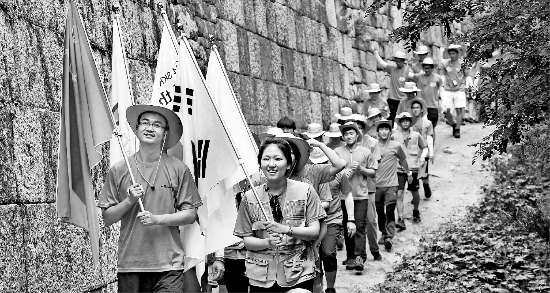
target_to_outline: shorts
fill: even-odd
[[[435,128],[438,122],[439,118],[439,109],[437,108],[427,108],[427,119],[432,122],[433,127]]]
[[[184,293],[184,284],[183,271],[168,271],[164,272],[148,272],[126,273],[117,273],[118,283],[118,292],[169,292]]]
[[[342,230],[343,230],[342,225],[334,223],[329,223],[331,224],[327,224],[327,232],[324,238],[321,243],[320,254],[325,272],[333,272],[337,271],[337,242]]]
[[[443,109],[451,109],[464,108],[467,106],[467,102],[466,93],[463,91],[448,91],[446,90],[441,92],[441,97]]]
[[[419,190],[419,186],[418,171],[414,171],[412,172],[412,176],[413,178],[412,183],[409,184],[408,183],[408,178],[407,174],[403,173],[397,173],[398,175],[398,181],[399,187],[398,185],[398,190],[404,190],[405,184],[408,184],[408,186],[407,190],[412,191],[417,191]]]
[[[386,206],[391,204],[395,204],[397,201],[397,187],[393,186],[391,187],[378,187],[376,188],[375,199],[376,206]]]
[[[279,286],[276,282],[271,288],[266,288],[250,285],[250,293],[263,292],[274,292],[278,293],[282,292],[286,292],[292,289],[296,289],[298,288],[313,291],[314,283],[314,279],[311,279],[297,284],[291,287],[283,287]]]

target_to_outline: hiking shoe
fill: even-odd
[[[371,252],[372,256],[373,254],[373,259],[376,261],[382,261],[382,257],[380,253],[378,252]]]
[[[424,194],[426,199],[427,199],[431,198],[432,194],[431,188],[430,188],[429,184],[423,184],[424,190]]]
[[[390,252],[393,246],[392,239],[390,238],[386,238],[384,243],[385,249],[386,251]]]
[[[355,268],[355,261],[351,259],[350,259],[348,260],[347,261],[345,265],[346,267],[346,270],[354,270]]]
[[[421,222],[420,213],[418,210],[413,210],[413,222],[415,223],[419,223]]]
[[[406,230],[406,226],[404,220],[401,218],[399,218],[395,225],[395,226],[401,230]]]
[[[327,288],[325,291],[325,293],[336,293],[336,292],[335,288]]]
[[[379,238],[378,244],[381,245],[385,243],[385,237],[387,236],[383,235]]]
[[[455,138],[459,138],[461,137],[460,133],[460,129],[456,128],[454,128],[453,131],[453,135]]]
[[[364,264],[365,260],[360,256],[357,256],[355,260],[355,267],[354,267],[356,271],[363,271],[364,269]]]

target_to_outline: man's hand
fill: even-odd
[[[266,229],[270,234],[276,233],[279,234],[287,234],[290,230],[289,226],[283,225],[274,221],[266,221],[268,222],[264,222]]]
[[[344,173],[342,174],[348,178],[352,178],[351,177],[353,173],[353,170],[349,169],[344,169],[342,172]]]
[[[321,146],[323,143],[316,140],[312,138],[308,139],[307,142],[308,142],[310,146],[315,147],[321,147]]]
[[[148,211],[146,211],[138,213],[137,217],[140,219],[141,223],[145,226],[151,226],[160,224],[159,221],[159,220],[157,215],[153,215],[152,213]]]
[[[354,222],[347,222],[347,223],[348,237],[353,237],[356,231],[356,226]]]
[[[269,248],[271,248],[278,247],[282,245],[282,242],[281,235],[277,233],[273,233],[272,235],[270,232],[268,240],[268,244]]]
[[[223,262],[219,260],[214,260],[210,266],[213,273],[212,278],[213,281],[217,281],[219,280],[223,277],[225,270],[225,266]]]
[[[136,184],[131,185],[128,189],[129,198],[135,202],[136,201],[144,195],[144,190],[142,185],[138,183],[134,183]]]
[[[353,161],[350,166],[350,169],[354,171],[354,172],[357,171],[357,170],[359,166],[359,162],[355,161]]]

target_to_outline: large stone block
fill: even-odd
[[[321,55],[326,58],[335,59],[339,58],[338,57],[339,49],[342,49],[342,53],[344,48],[338,47],[338,42],[342,43],[341,42],[341,35],[339,31],[337,29],[330,27],[327,31],[327,41],[323,44],[322,45],[322,50]]]
[[[353,65],[355,67],[363,67],[361,59],[361,51],[360,51],[356,49],[352,49]]]
[[[54,195],[45,193],[44,178],[44,158],[42,146],[43,131],[40,122],[40,113],[34,109],[24,108],[16,110],[13,125],[13,136],[15,159],[14,163],[16,171],[15,176],[17,184],[18,202],[31,203],[40,202],[51,202],[55,200]],[[55,127],[57,123],[50,125],[44,127],[54,127],[59,130],[59,126]]]
[[[160,45],[162,30],[165,24],[159,13],[154,11],[142,2],[126,1],[120,1],[120,22],[121,30],[124,35],[126,50],[129,58],[152,60],[156,60],[155,56]],[[106,30],[109,34],[109,47],[111,44],[110,39],[111,30],[110,25]],[[166,13],[171,15],[175,12],[170,10]],[[175,23],[175,14],[171,23]],[[105,14],[110,16],[110,13]]]
[[[366,79],[365,79],[367,84],[374,83],[378,83],[377,76],[375,71],[367,71],[365,75],[365,73],[363,74]]]
[[[146,104],[150,103],[152,94],[152,87],[154,79],[154,76],[156,69],[154,66],[149,63],[145,63],[140,60],[128,59],[128,65],[130,76],[130,81],[134,96],[135,101],[139,104]]]
[[[13,126],[14,114],[7,109],[5,109],[0,111],[0,133],[1,137],[0,142],[0,205],[3,204],[13,203],[17,201],[17,192],[16,169],[14,161],[14,141]]]
[[[91,245],[87,232],[82,228],[69,224],[58,222],[55,204],[35,204],[25,206],[24,228],[26,232],[24,236],[28,291],[35,292],[85,291],[98,287],[106,282],[102,269],[109,266],[116,265],[116,253],[106,258],[101,257],[99,266],[95,267],[92,262]],[[98,217],[100,218],[100,211],[96,208]]]
[[[294,73],[295,69],[294,66],[294,62],[295,58],[294,55],[297,54],[295,51],[281,47],[281,51],[282,61],[283,84],[291,85],[295,83],[294,78]]]
[[[272,50],[272,46],[273,42],[270,41],[266,38],[255,35],[255,38],[259,40],[260,52],[261,74],[261,78],[265,80],[273,81],[273,70],[272,65],[273,60],[271,58]],[[278,57],[280,63],[280,52]]]
[[[306,26],[307,18],[301,15],[297,14],[295,15],[296,39],[296,47],[297,51],[302,52],[306,52],[307,48],[307,40],[310,36],[306,34]]]
[[[309,99],[308,104],[310,108],[310,111],[308,117],[306,121],[308,123],[321,123],[322,125],[322,110],[321,105],[322,103],[321,94],[317,92],[309,92]]]
[[[321,61],[322,65],[320,69],[323,74],[322,75],[324,87],[324,92],[329,95],[334,95],[335,90],[334,85],[334,79],[333,62],[332,60],[325,58],[321,58]]]
[[[252,67],[260,67],[256,66],[255,62],[258,58],[259,50],[254,50],[254,40],[249,40],[249,37],[253,37],[254,35],[241,28],[237,27],[237,40],[239,56],[239,72],[244,75],[250,75],[251,73]]]
[[[360,67],[353,67],[353,71],[352,69],[353,75],[353,82],[357,83],[361,83],[363,81],[362,70]]]
[[[367,51],[362,57],[364,56],[365,58],[365,62],[364,64],[366,65],[365,68],[372,71],[376,71],[377,67],[377,62],[376,58],[373,53]]]
[[[227,20],[242,27],[245,27],[244,0],[219,0],[217,4],[218,11],[220,15],[220,18]]]
[[[347,69],[346,72],[342,72],[340,68],[341,66],[342,65],[337,62],[332,62],[332,68],[334,84],[334,94],[339,96],[343,96],[343,92],[342,75],[346,73],[347,73]]]
[[[341,80],[343,94],[342,92],[342,94],[344,98],[349,99],[353,99],[351,89],[351,85],[354,81],[353,76],[354,72],[346,67],[347,66],[340,65],[340,74],[342,81]]]
[[[328,115],[331,123],[337,122],[337,118],[334,115],[338,113],[339,113],[340,107],[339,98],[338,96],[330,95],[332,96],[328,96],[329,102],[329,111]]]
[[[352,44],[353,43],[352,39],[348,36],[347,35],[343,35],[344,54],[344,58],[345,62],[344,61],[345,66],[349,69],[352,69],[354,65],[353,64]]]
[[[327,9],[325,1],[315,1],[316,10],[314,13],[315,16],[317,21],[324,26],[327,26],[328,24],[328,18]]]
[[[287,39],[288,48],[295,49],[297,48],[297,38],[296,17],[297,15],[295,11],[286,7],[285,6],[284,12],[285,10],[285,16],[284,23],[280,23],[282,29],[283,27],[286,33]]]
[[[20,205],[11,204],[13,205],[0,205],[0,213],[3,217],[0,217],[0,260],[0,291],[5,292],[27,292],[27,278],[28,274],[25,267],[26,261],[24,237],[25,233],[23,221],[24,221],[24,207]]]
[[[288,116],[296,122],[298,128],[304,129],[307,125],[306,120],[307,106],[305,102],[308,96],[308,92],[305,90],[292,87],[289,87],[289,104],[288,102],[289,115]]]
[[[48,201],[53,201],[56,193],[57,180],[58,157],[59,133],[60,113],[56,111],[51,111],[47,110],[45,111],[39,111],[39,120],[42,130],[42,145],[43,167],[44,165],[43,173],[44,183],[43,181],[44,188],[44,192]]]
[[[255,87],[253,79],[251,77],[240,75],[240,91],[241,107],[247,123],[252,124],[258,124],[258,122],[255,104]]]
[[[248,31],[255,32],[256,32],[256,22],[255,13],[254,0],[244,0],[243,3],[245,25],[245,27]]]
[[[315,56],[311,56],[311,60],[313,76],[313,89],[314,91],[323,92],[325,91],[323,77],[324,79],[323,63],[322,59],[319,57]]]
[[[335,28],[337,27],[337,18],[336,13],[337,15],[335,4],[335,0],[326,0],[325,2],[326,10],[328,25]]]
[[[306,53],[314,55],[318,55],[319,46],[318,43],[318,23],[311,19],[307,18],[305,18],[305,23],[304,21],[305,26],[306,46]]]
[[[278,120],[282,117],[280,114],[280,101],[281,99],[279,95],[279,89],[278,85],[272,82],[266,82],[265,84],[267,95],[267,109],[263,112],[267,121],[267,124],[271,125],[275,125]]]
[[[285,85],[277,85],[279,98],[279,118],[290,115],[289,114],[289,104],[290,96],[289,89],[290,88]],[[272,125],[275,126],[275,124]]]
[[[226,69],[229,71],[240,72],[239,63],[239,49],[238,42],[237,27],[231,23],[224,20],[220,20],[219,23],[220,29],[222,36],[223,48],[226,66]]]
[[[254,79],[254,84],[255,90],[254,103],[256,115],[256,119],[255,124],[261,124],[265,125],[269,123],[269,114],[270,108],[269,110],[268,91],[267,93],[268,88],[266,86],[266,82],[262,80],[258,79]]]
[[[240,75],[235,73],[229,72],[228,73],[228,77],[232,88],[240,107],[242,111],[243,110],[242,99],[241,94],[242,94],[241,90]]]
[[[266,70],[269,70],[272,76],[272,80],[278,83],[282,83],[285,81],[284,68],[285,63],[283,62],[283,58],[282,54],[281,47],[274,42],[269,42],[269,47],[266,49],[270,51],[268,56],[271,66]]]
[[[268,35],[267,17],[266,12],[266,1],[268,0],[254,0],[254,14],[257,33],[263,36],[267,37]]]
[[[291,31],[295,33],[295,28],[290,30],[289,26],[295,26],[294,20],[293,18],[291,23],[287,23],[290,18],[289,15],[291,10],[285,6],[276,2],[269,2],[268,0],[266,8],[267,10],[268,34],[268,38],[276,42],[281,45],[289,48],[292,44],[295,49],[296,43],[295,36],[289,36],[289,32]],[[291,39],[293,40],[291,43]]]
[[[305,88],[305,83],[307,78],[305,75],[304,61],[303,59],[305,54],[295,52],[294,57],[293,64],[294,70],[294,74],[292,86],[294,86],[300,88]]]
[[[312,60],[312,56],[304,54],[302,56],[304,80],[304,87],[308,90],[314,90],[314,77]]]

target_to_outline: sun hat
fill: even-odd
[[[334,116],[338,119],[341,120],[348,120],[353,119],[353,113],[351,108],[349,107],[342,107],[340,110],[340,112],[335,114]]]
[[[412,123],[413,118],[411,114],[408,112],[403,112],[399,114],[398,114],[395,119],[396,119],[398,123],[401,123],[401,120],[405,119],[409,119]]]
[[[403,88],[399,88],[399,91],[407,93],[408,92],[420,92],[421,90],[416,87],[416,83],[414,82],[405,82],[404,86]]]
[[[388,126],[391,132],[392,127],[391,123],[389,120],[385,119],[382,119],[380,120],[376,123],[376,128],[377,132],[379,130],[380,126],[384,125]]]
[[[311,148],[308,142],[289,133],[280,133],[274,136],[274,137],[283,139],[287,141],[292,146],[293,152],[298,151],[300,155],[299,161],[295,163],[293,173],[298,172],[303,169],[309,158],[310,154]]]
[[[429,53],[429,50],[427,46],[422,45],[418,47],[418,51],[413,51],[414,53],[418,55],[427,54]]]
[[[399,51],[395,53],[393,59],[401,59],[405,60],[407,59],[407,55],[403,52]]]
[[[375,117],[377,115],[381,115],[381,112],[379,108],[372,108],[368,109],[368,114],[367,119],[369,119]]]
[[[341,137],[342,135],[339,128],[340,124],[336,123],[333,123],[329,125],[329,127],[328,131],[324,133],[325,136],[330,137]]]
[[[354,129],[357,133],[359,135],[361,134],[361,130],[360,132],[358,125],[354,122],[350,121],[348,123],[347,121],[344,125],[340,125],[339,127],[342,134],[343,135],[346,131],[350,129]]]
[[[354,119],[353,119],[357,124],[361,124],[363,129],[365,129],[367,126],[367,121],[365,116],[360,114],[354,114]]]
[[[322,125],[318,123],[310,123],[309,125],[308,123],[308,128],[306,132],[302,133],[308,136],[310,138],[315,138],[320,136],[324,134],[324,132],[322,128]]]
[[[381,89],[379,84],[377,83],[371,83],[370,85],[369,83],[369,88],[366,90],[364,90],[368,93],[378,93],[382,91],[382,89]]]
[[[324,163],[328,161],[328,158],[324,152],[318,147],[313,147],[309,156],[309,160],[313,163],[315,164],[319,164]]]
[[[422,62],[422,65],[428,65],[435,66],[435,63],[433,59],[429,57],[425,58]]]
[[[448,46],[446,50],[447,52],[451,50],[455,50],[459,52],[460,53],[462,53],[463,50],[461,45],[456,44],[452,44]]]
[[[183,132],[182,123],[178,115],[170,109],[165,107],[149,105],[134,105],[127,108],[126,113],[127,120],[131,127],[134,133],[137,135],[137,127],[139,122],[138,120],[141,114],[148,112],[152,112],[157,113],[163,116],[167,121],[168,130],[165,142],[164,143],[164,148],[169,149],[173,147],[179,141],[181,137]]]

